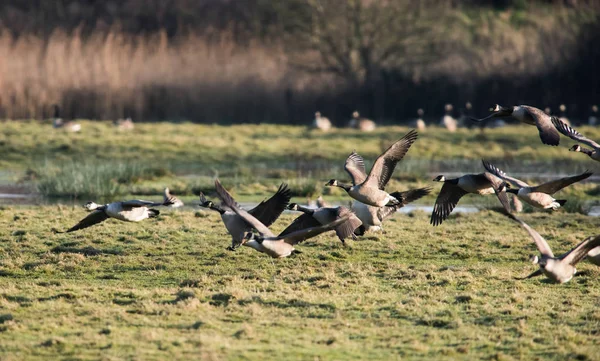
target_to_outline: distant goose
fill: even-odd
[[[439,225],[448,217],[459,201],[463,196],[469,193],[483,195],[491,194],[495,193],[506,211],[510,213],[510,206],[508,198],[506,194],[506,183],[491,173],[486,172],[479,174],[467,174],[457,178],[451,179],[447,179],[442,174],[432,180],[444,183],[436,200],[430,221],[433,226]]]
[[[489,110],[495,113],[481,119],[471,118],[472,120],[480,122],[492,118],[512,117],[523,123],[534,125],[538,128],[539,135],[543,143],[548,145],[557,146],[560,140],[560,135],[554,126],[552,121],[552,117],[539,109],[531,106],[523,105],[508,107],[503,107],[497,104],[494,108]]]
[[[276,236],[265,224],[248,212],[240,208],[238,204],[222,186],[218,180],[215,180],[215,185],[216,191],[223,204],[232,210],[242,220],[248,224],[250,229],[254,228],[259,232],[259,236],[251,232],[247,232],[241,241],[241,245],[253,248],[274,258],[280,258],[289,256],[295,251],[294,246],[298,243],[306,239],[314,237],[324,232],[334,229],[346,221],[350,218],[350,213],[329,224],[295,231],[285,235]]]
[[[426,129],[426,123],[423,118],[424,114],[424,110],[421,108],[420,107],[417,111],[418,118],[416,119],[415,124],[417,130],[421,131],[425,131]]]
[[[56,104],[53,106],[54,108],[53,127],[58,129],[62,129],[69,132],[79,132],[81,129],[81,124],[70,121],[65,122],[60,116],[60,110],[59,106]]]
[[[168,202],[158,203],[141,200],[131,200],[129,201],[115,202],[104,205],[99,205],[91,201],[85,204],[83,207],[92,212],[78,223],[66,231],[67,233],[86,228],[110,218],[114,218],[123,221],[134,222],[138,222],[148,218],[153,218],[158,216],[160,211],[148,207],[165,206],[171,204]]]
[[[451,132],[455,132],[457,128],[458,124],[457,125],[458,121],[452,116],[453,108],[452,104],[446,104],[444,108],[445,112],[444,116],[441,118],[440,125],[444,127],[449,131]]]
[[[129,117],[124,119],[120,119],[113,121],[113,125],[119,130],[133,130],[134,128],[134,124],[132,120],[133,119]]]
[[[571,123],[569,119],[566,114],[566,110],[567,110],[566,106],[564,104],[560,104],[559,108],[560,112],[560,114],[559,119],[564,123],[568,125],[571,125]]]
[[[336,207],[322,207],[315,209],[304,208],[296,203],[291,203],[288,207],[289,210],[299,211],[305,213],[293,221],[290,225],[279,234],[280,238],[293,232],[308,228],[315,227],[322,225],[326,225],[339,219],[348,216],[348,220],[335,228],[336,235],[345,246],[345,239],[349,237],[356,239],[354,232],[362,223],[360,219],[351,211],[347,208],[342,206]]]
[[[184,202],[175,196],[173,196],[170,192],[169,188],[168,187],[164,189],[164,202],[166,202],[170,203],[169,207],[174,208],[176,208],[184,206]]]
[[[360,115],[358,111],[354,111],[352,115],[352,119],[350,121],[348,125],[351,129],[352,128],[358,129],[362,131],[367,132],[373,131],[376,127],[376,123],[373,121],[369,119],[360,117]]]
[[[319,129],[323,131],[327,131],[331,129],[332,125],[329,119],[325,117],[322,116],[320,112],[316,112],[315,114],[315,118],[313,123],[313,127]]]
[[[588,123],[590,126],[594,126],[598,124],[598,107],[597,105],[593,105],[591,108],[591,112],[589,117],[588,119]]]
[[[431,188],[421,188],[419,189],[411,190],[404,192],[397,192],[402,194],[398,198],[402,199],[402,202],[393,206],[378,207],[370,206],[358,201],[354,200],[351,209],[361,221],[362,225],[355,232],[356,235],[362,235],[369,231],[378,231],[382,230],[382,223],[387,219],[396,213],[396,211],[404,206],[425,196],[430,193]]]
[[[329,207],[329,204],[325,201],[321,195],[316,199],[316,203],[317,207],[321,208],[325,207]]]
[[[519,223],[529,234],[534,241],[541,254],[540,256],[531,256],[532,263],[539,265],[540,269],[524,278],[525,279],[531,278],[543,274],[552,280],[561,283],[565,283],[572,279],[576,272],[575,265],[587,256],[590,251],[596,252],[600,247],[600,236],[593,236],[587,238],[568,252],[558,257],[555,257],[550,247],[544,238],[536,231],[520,219],[509,213],[507,216]],[[594,263],[594,255],[589,259]]]
[[[495,166],[487,162],[482,160],[483,165],[486,170],[496,176],[519,187],[518,189],[507,188],[506,192],[512,193],[516,195],[522,200],[536,208],[556,210],[567,202],[564,200],[557,200],[552,197],[553,194],[572,184],[590,177],[594,173],[590,172],[586,172],[576,176],[566,177],[552,181],[536,186],[531,186],[521,180],[505,175],[507,174]]]
[[[376,160],[367,177],[363,158],[355,152],[352,152],[347,159],[345,165],[345,169],[352,179],[352,186],[339,182],[335,179],[331,179],[325,186],[335,186],[343,189],[353,198],[365,204],[378,207],[399,205],[403,203],[404,192],[397,192],[390,194],[384,190],[393,173],[397,163],[402,159],[418,136],[416,130],[411,130],[402,138],[394,143],[382,154]]]
[[[269,226],[277,220],[277,219],[286,208],[291,198],[291,193],[286,183],[282,183],[277,191],[272,197],[267,200],[262,202],[248,212],[266,226]],[[232,243],[231,248],[234,249],[242,244],[244,234],[252,229],[252,225],[237,214],[231,210],[227,210],[220,206],[215,205],[212,201],[207,200],[205,196],[201,192],[200,196],[201,206],[219,212],[222,220],[227,230],[232,237]]]
[[[581,134],[573,128],[556,118],[553,118],[552,122],[558,131],[564,135],[572,139],[589,146],[593,148],[592,150],[584,148],[577,144],[573,146],[568,150],[572,151],[579,152],[583,153],[587,155],[592,159],[596,161],[600,161],[600,145],[594,141],[587,138]]]

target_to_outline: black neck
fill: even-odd
[[[587,154],[588,156],[592,156],[593,151],[582,147],[581,150],[581,152]]]
[[[213,204],[207,207],[210,209],[218,212],[221,214],[221,215],[225,213],[225,210],[224,210],[220,207]],[[203,206],[206,207],[208,206]]]
[[[337,185],[337,187],[343,188],[344,190],[349,191],[351,187],[352,186],[342,183],[338,182]]]
[[[456,179],[449,179],[445,180],[445,182],[450,183],[456,185],[458,184],[459,180],[459,178],[454,178]]]
[[[510,188],[511,189],[506,189],[506,191],[507,193],[518,194],[518,189]]]
[[[303,213],[312,214],[314,213],[314,210],[303,207],[304,206],[297,205],[297,210],[303,212]]]

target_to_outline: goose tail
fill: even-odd
[[[150,209],[149,208],[148,213],[149,218],[155,218],[161,213],[158,210],[154,209]]]
[[[432,190],[429,186],[424,188],[420,188],[402,192],[394,192],[390,194],[400,202],[401,206],[404,206],[421,198],[429,194]]]

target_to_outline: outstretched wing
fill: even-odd
[[[403,137],[392,145],[382,154],[378,157],[373,166],[366,181],[369,185],[375,187],[376,185],[379,189],[383,190],[390,179],[397,163],[405,156],[412,144],[416,141],[418,134],[416,130],[411,130]]]
[[[98,209],[89,214],[83,219],[77,223],[77,224],[66,231],[67,233],[86,228],[103,221],[110,217],[105,213],[104,209]]]
[[[282,183],[276,193],[269,199],[260,203],[248,212],[249,213],[256,218],[267,227],[274,223],[281,214],[286,208],[291,198],[291,192],[286,183]]]
[[[536,231],[527,224],[517,217],[511,213],[506,213],[507,216],[515,221],[521,225],[529,234],[534,241],[537,247],[541,254],[550,257],[554,258],[553,252],[544,238]]]
[[[321,226],[320,222],[315,219],[312,214],[304,213],[298,217],[287,227],[277,236],[280,238],[282,238],[294,232],[313,227]]]
[[[338,208],[337,217],[343,218],[348,217],[348,221],[344,222],[335,228],[335,232],[339,239],[343,242],[346,238],[351,237],[352,239],[356,239],[354,232],[356,229],[362,225],[362,221],[350,210],[346,207],[340,206]]]
[[[499,178],[488,172],[484,172],[483,175],[491,184],[497,197],[504,208],[506,212],[510,213],[511,211],[510,203],[508,197],[506,193],[506,183]]]
[[[600,148],[600,144],[599,144],[592,140],[584,136],[576,130],[560,120],[556,117],[552,117],[552,122],[558,131],[564,135],[572,139],[585,144],[596,149]]]
[[[441,189],[436,201],[431,217],[430,222],[433,226],[439,225],[448,217],[459,201],[464,195],[468,193],[461,188],[451,183],[445,182]]]
[[[555,146],[559,145],[560,139],[560,135],[556,128],[551,120],[552,117],[549,116],[541,110],[536,108],[527,106],[523,106],[526,110],[528,114],[534,122],[538,130],[540,138],[544,144]]]
[[[130,200],[128,201],[122,201],[121,204],[124,210],[131,210],[132,208],[145,207],[150,207],[161,206],[169,203],[158,203],[149,201],[139,200]]]
[[[575,247],[571,251],[560,257],[566,262],[574,266],[584,258],[586,257],[589,251],[598,246],[600,246],[600,235],[596,236],[592,236],[587,238]]]
[[[529,187],[529,185],[523,181],[506,175],[506,173],[490,163],[482,159],[482,163],[485,169],[492,174],[504,180],[512,183],[516,185],[521,188],[528,187]]]
[[[560,179],[545,183],[532,188],[532,191],[536,192],[540,192],[548,194],[553,194],[566,187],[574,183],[578,182],[591,176],[593,173],[587,171],[579,175],[569,177],[565,177]]]
[[[364,161],[364,159],[354,151],[347,157],[344,168],[350,176],[352,180],[353,185],[355,185],[363,183],[367,177]]]
[[[347,221],[350,215],[347,215],[332,222],[325,225],[314,227],[293,232],[284,237],[276,237],[291,245],[294,245],[302,241],[316,236],[320,234],[334,229],[339,225]]]

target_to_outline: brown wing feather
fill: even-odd
[[[88,215],[83,219],[77,223],[77,224],[66,231],[67,233],[86,228],[99,223],[109,218],[105,213],[104,209],[100,209],[93,212]]]
[[[431,217],[430,222],[434,227],[440,224],[448,217],[459,201],[467,192],[457,186],[447,182],[445,182],[441,189],[436,201]]]
[[[347,157],[344,168],[351,178],[354,185],[360,184],[364,182],[367,177],[364,161],[364,159],[354,151]]]
[[[491,184],[497,197],[502,205],[506,212],[510,213],[512,211],[508,197],[506,191],[506,183],[499,178],[492,174],[484,171],[483,175]]]
[[[351,211],[347,207],[340,206],[338,209],[337,217],[342,218],[348,216],[348,220],[337,227],[335,229],[336,234],[343,243],[346,238],[351,237],[352,239],[356,239],[354,232],[356,229],[362,225],[362,221]]]
[[[286,208],[291,198],[291,192],[286,183],[282,183],[276,193],[269,199],[260,203],[248,212],[256,218],[263,224],[268,227],[277,220],[277,219]]]
[[[365,182],[374,187],[376,186],[380,189],[383,190],[390,179],[397,163],[405,156],[412,144],[416,141],[418,134],[416,130],[412,130],[403,137],[392,145],[382,154],[376,160]]]
[[[287,227],[277,236],[279,237],[283,237],[297,231],[322,225],[314,218],[312,214],[304,213],[298,217]]]
[[[348,215],[328,224],[297,231],[291,233],[284,237],[276,237],[289,244],[294,245],[302,241],[316,236],[320,234],[334,229],[339,225],[347,221],[349,217]]]
[[[539,133],[540,138],[544,144],[555,146],[559,145],[560,139],[560,134],[556,128],[551,120],[551,117],[549,116],[541,110],[533,107],[524,106],[527,111],[529,115],[534,121]]]
[[[561,256],[562,260],[574,266],[584,258],[585,258],[590,250],[600,245],[600,235],[597,236],[589,237],[584,240],[565,255]]]
[[[532,188],[532,191],[536,192],[540,192],[548,194],[553,194],[566,187],[572,184],[580,181],[589,177],[594,173],[588,172],[587,171],[577,176],[566,177],[556,180],[542,184]]]
[[[564,135],[572,139],[585,144],[592,147],[596,149],[600,148],[600,144],[592,140],[587,138],[580,133],[576,130],[563,122],[558,118],[552,116],[552,122],[558,131]]]

